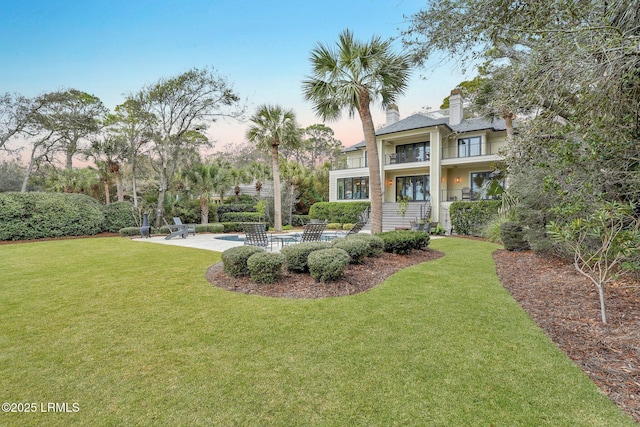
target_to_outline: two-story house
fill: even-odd
[[[431,205],[431,222],[440,222],[446,230],[451,226],[448,213],[451,202],[459,200],[475,200],[487,198],[486,184],[490,179],[494,164],[502,159],[498,151],[506,145],[506,129],[504,120],[489,120],[481,118],[464,119],[463,100],[459,88],[451,91],[449,116],[414,114],[400,121],[397,107],[393,106],[387,111],[387,124],[376,132],[376,141],[379,154],[383,200],[383,229],[390,229],[400,225],[397,202],[403,198],[409,201],[409,207],[405,220],[415,219],[426,205]],[[344,150],[347,161],[334,166],[330,174],[330,201],[369,200],[369,174],[366,144],[362,142]]]

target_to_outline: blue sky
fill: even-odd
[[[314,115],[310,104],[304,101],[301,94],[301,82],[310,72],[309,53],[318,42],[334,43],[342,30],[350,28],[358,39],[367,40],[374,34],[386,37],[398,37],[399,29],[407,27],[403,16],[413,14],[426,4],[426,0],[352,0],[311,2],[302,0],[288,1],[209,0],[183,1],[98,0],[66,1],[0,0],[0,92],[15,92],[30,96],[65,88],[74,88],[97,95],[110,110],[124,101],[125,93],[135,92],[163,77],[171,77],[194,67],[212,66],[229,79],[242,98],[247,100],[250,115],[262,103],[278,104],[295,111],[301,127],[321,122]],[[416,69],[407,93],[398,103],[402,118],[427,106],[436,109],[457,83],[473,75],[463,76],[451,61],[435,69]],[[228,122],[216,123],[208,132],[221,145],[243,141],[247,123]],[[327,123],[346,147],[363,139],[359,119],[349,120],[345,114],[343,121]],[[375,126],[384,124],[384,113],[378,108],[374,108]],[[401,50],[401,43],[397,40],[396,49]]]

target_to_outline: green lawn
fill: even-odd
[[[209,285],[204,276],[207,267],[220,259],[216,252],[136,242],[121,238],[56,241],[0,246],[0,401],[38,404],[38,413],[0,413],[0,425],[119,425],[335,425],[389,426],[394,425],[490,426],[598,426],[637,425],[605,396],[539,329],[499,284],[491,254],[497,245],[464,239],[438,239],[430,246],[446,253],[444,258],[400,271],[374,290],[355,296],[317,300],[285,300],[231,293]],[[39,412],[41,403],[77,403],[80,411],[68,413]]]

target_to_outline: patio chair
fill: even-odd
[[[471,191],[469,187],[465,187],[463,188],[462,189],[462,200],[471,200],[472,196]]]
[[[183,224],[180,218],[178,217],[173,217],[174,224],[177,225],[183,225],[187,227],[187,234],[192,233],[195,237],[196,231],[196,224]]]
[[[168,227],[170,234],[165,237],[165,240],[168,240],[172,238],[177,236],[181,236],[183,239],[188,237],[188,233],[187,226],[182,224],[179,225],[177,224],[170,225],[163,217],[164,224]]]
[[[337,233],[337,237],[341,237],[342,238],[350,236],[350,235],[359,233],[362,229],[366,223],[362,221],[358,221],[360,222],[356,222],[350,230],[339,232]]]
[[[266,224],[262,223],[242,223],[243,228],[245,235],[244,245],[250,245],[264,248],[266,250],[267,248],[272,249],[272,244],[273,240],[271,235],[266,232]]]
[[[326,227],[327,223],[323,222],[318,223],[310,223],[305,225],[304,229],[302,234],[296,234],[295,238],[297,242],[302,242],[321,241],[323,233]]]

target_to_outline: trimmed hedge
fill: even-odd
[[[524,228],[520,223],[514,222],[505,222],[500,225],[500,238],[506,250],[511,251],[523,251],[531,248],[525,238]]]
[[[369,247],[368,243],[361,239],[342,238],[344,239],[337,239],[333,240],[333,247],[345,250],[349,254],[350,258],[350,263],[355,264],[361,263],[369,251]]]
[[[217,205],[217,213],[219,218],[222,223],[224,214],[230,213],[249,212],[258,212],[253,204],[240,204],[232,203],[226,204]]]
[[[250,274],[247,264],[248,259],[253,255],[260,252],[263,252],[263,249],[253,246],[238,246],[226,250],[222,253],[221,258],[224,266],[224,270],[229,276],[234,277],[246,276]]]
[[[431,238],[428,233],[424,232],[404,230],[398,230],[396,231],[392,231],[377,233],[376,236],[382,238],[384,242],[384,251],[396,254],[407,254],[416,249],[421,249],[427,247]]]
[[[0,193],[0,240],[25,240],[43,238],[89,235],[94,235],[102,231],[105,219],[102,207],[95,199],[83,194],[34,192],[26,193],[6,192],[8,193]]]
[[[198,233],[206,233],[204,232],[213,233],[220,233],[224,232],[224,225],[220,223],[210,223],[206,224],[196,224],[195,229],[197,234]]]
[[[245,230],[244,229],[241,222],[222,222],[223,230],[224,233],[233,232],[242,232]]]
[[[283,247],[281,251],[285,258],[285,262],[288,270],[302,273],[308,271],[308,257],[310,253],[318,250],[327,249],[332,247],[331,243],[327,242],[303,242],[298,244],[290,245]]]
[[[350,260],[348,253],[342,249],[336,248],[331,248],[315,251],[309,254],[308,259],[308,263],[310,274],[316,281],[325,282],[337,279],[341,277]]]
[[[360,201],[356,202],[319,202],[315,203],[310,207],[309,214],[310,218],[324,220],[328,221],[330,223],[338,223],[342,224],[347,223],[354,223],[358,222],[363,211],[370,207],[370,202],[365,202]]]
[[[285,261],[285,257],[280,253],[261,252],[250,256],[247,261],[247,267],[250,272],[250,276],[253,281],[257,283],[264,284],[272,283],[282,276],[283,270],[283,265]]]
[[[105,221],[103,230],[109,232],[119,232],[120,229],[128,227],[136,227],[136,220],[134,214],[134,207],[132,202],[114,202],[109,205],[104,207],[105,215]]]
[[[480,236],[482,232],[483,227],[491,221],[497,214],[502,202],[499,200],[480,200],[482,201],[458,202],[453,202],[450,207],[450,214],[452,226],[455,233],[465,235],[473,235]]]
[[[221,222],[261,222],[262,217],[259,213],[255,212],[230,212],[220,215]]]

